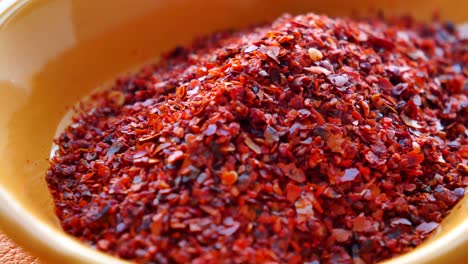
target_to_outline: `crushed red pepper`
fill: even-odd
[[[357,21],[309,14],[295,17],[285,15],[271,24],[242,31],[218,33],[167,53],[158,64],[146,67],[136,74],[120,78],[111,89],[91,96],[93,106],[77,115],[56,141],[58,148],[46,177],[55,202],[57,214],[65,231],[98,249],[126,259],[149,263],[304,263],[372,263],[399,255],[419,245],[439,224],[453,206],[463,197],[468,181],[468,52],[468,40],[450,23],[421,24],[409,18]]]

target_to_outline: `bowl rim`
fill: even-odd
[[[22,206],[4,186],[0,185],[0,228],[8,237],[31,253],[36,257],[49,263],[111,263],[124,264],[129,262],[95,250],[66,234],[50,227],[50,226],[28,212],[28,210]],[[12,17],[26,5],[35,0],[0,0],[0,31],[7,26],[9,19]]]
[[[31,252],[40,259],[54,263],[84,263],[129,263],[129,262],[96,250],[65,233],[50,227],[50,226],[28,212],[26,208],[21,205],[7,189],[0,185],[0,226],[3,232],[20,245]],[[427,243],[420,244],[416,249],[396,257],[381,262],[382,264],[427,263],[450,255],[468,245],[468,217],[462,223],[457,225],[445,234]],[[0,0],[0,31],[7,23],[9,18],[16,14],[24,5],[34,2],[34,0]],[[468,202],[468,197],[465,196],[456,206],[464,202]]]

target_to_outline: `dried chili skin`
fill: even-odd
[[[304,263],[373,263],[399,255],[412,249],[428,237],[464,194],[468,181],[468,109],[468,41],[455,29],[442,23],[421,24],[406,18],[383,21],[372,19],[357,21],[308,14],[295,17],[285,15],[271,24],[236,32],[218,33],[166,54],[158,64],[146,67],[136,74],[118,79],[112,89],[92,95],[93,107],[76,116],[71,124],[56,141],[60,149],[52,160],[46,178],[55,202],[57,214],[65,231],[98,249],[123,258],[145,263]]]

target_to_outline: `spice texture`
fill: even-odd
[[[217,33],[166,54],[156,65],[147,66],[134,75],[119,78],[111,89],[95,94],[56,141],[58,148],[46,177],[56,205],[56,212],[65,231],[98,249],[120,257],[147,263],[373,263],[399,255],[422,243],[464,195],[468,180],[468,43],[452,24],[436,22],[429,24],[416,23],[412,18],[352,20],[307,14],[295,17],[285,15],[270,24],[241,31]]]

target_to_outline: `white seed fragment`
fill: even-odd
[[[323,54],[318,50],[314,48],[309,48],[308,51],[308,53],[313,62],[315,62],[321,60],[323,58]]]

